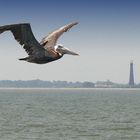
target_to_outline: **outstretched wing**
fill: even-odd
[[[73,22],[75,23],[71,23],[64,26],[50,33],[48,36],[44,37],[40,43],[45,49],[52,48],[55,46],[58,39],[64,32],[66,32],[72,27],[77,24],[79,23],[77,22]]]
[[[22,45],[23,45],[23,47],[29,55],[35,54],[40,52],[44,51],[44,50],[39,43],[35,38],[32,32],[30,24],[26,23],[22,23],[24,24],[14,24],[10,25],[0,26],[0,33],[4,32],[5,31],[11,31],[13,34],[16,40]]]

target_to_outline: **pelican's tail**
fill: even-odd
[[[27,61],[28,59],[28,57],[24,58],[20,58],[19,60],[22,60]]]

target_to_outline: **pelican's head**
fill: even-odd
[[[55,50],[59,53],[60,53],[60,55],[68,54],[71,55],[80,55],[72,51],[67,48],[63,47],[63,45],[59,44],[55,46]]]

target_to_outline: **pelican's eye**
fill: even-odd
[[[59,48],[63,48],[63,46],[59,46]]]

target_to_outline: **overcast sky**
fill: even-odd
[[[22,1],[16,0],[0,0],[0,25],[26,22],[31,23],[33,32],[37,40],[39,41],[50,32],[66,24],[77,20],[79,24],[73,27],[70,31],[66,33],[59,39],[58,43],[60,43],[74,51],[80,54],[80,56],[74,56],[66,55],[60,60],[50,63],[41,65],[20,61],[17,59],[27,56],[26,52],[24,50],[14,39],[10,32],[6,32],[0,35],[0,80],[10,79],[11,80],[26,80],[31,79],[52,80],[83,81],[89,81],[94,82],[102,80],[110,80],[114,82],[127,83],[129,78],[129,66],[130,60],[134,60],[134,68],[135,82],[140,83],[140,0],[68,0],[26,0]]]

